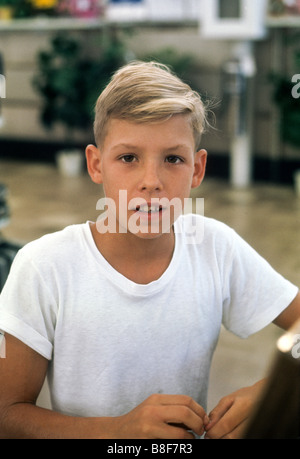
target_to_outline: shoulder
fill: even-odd
[[[217,244],[225,244],[232,245],[234,239],[238,236],[233,229],[224,223],[217,220],[196,214],[189,214],[185,215],[181,215],[176,222],[175,227],[175,232],[182,234],[184,239],[185,239],[196,245],[201,245],[210,243]]]
[[[84,234],[86,224],[81,224],[77,225],[72,225],[67,227],[62,230],[42,236],[42,237],[26,244],[18,253],[16,259],[26,259],[37,265],[48,264],[48,265],[58,260],[64,259],[74,254],[78,253]]]
[[[235,255],[236,241],[238,237],[234,230],[225,224],[217,220],[200,215],[194,214],[188,214],[180,217],[176,222],[175,229],[175,234],[179,233],[178,242],[183,254],[191,260],[194,265],[196,264],[203,267],[214,269],[224,272],[231,266]]]

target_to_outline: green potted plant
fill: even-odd
[[[13,18],[14,14],[15,1],[13,0],[0,0],[0,20],[10,20]]]
[[[294,77],[299,74],[300,64],[300,50],[299,43],[300,33],[296,31],[291,37],[288,44],[292,46],[292,53],[293,61],[292,70],[293,76],[290,74],[289,76],[278,74],[271,76],[272,82],[274,88],[273,93],[273,100],[279,109],[280,119],[280,132],[282,141],[291,146],[299,150],[300,150],[300,98],[296,87],[296,83]],[[294,172],[296,191],[300,194],[300,169]]]
[[[0,20],[8,20],[21,18],[30,17],[34,15],[34,6],[31,0],[0,0]],[[49,1],[55,1],[53,0],[46,0]]]
[[[176,50],[176,48],[170,47],[166,47],[157,50],[153,52],[142,57],[142,59],[147,61],[152,60],[162,63],[170,67],[181,79],[185,80],[189,80],[195,66],[195,59],[193,55],[186,53],[181,53]]]
[[[39,52],[38,57],[38,70],[32,83],[41,97],[42,103],[40,119],[45,128],[50,130],[57,125],[63,125],[65,132],[65,143],[68,148],[63,152],[64,156],[72,150],[76,149],[75,132],[81,131],[90,133],[93,122],[93,112],[95,103],[99,94],[106,85],[112,74],[115,70],[125,63],[125,49],[123,43],[112,29],[109,33],[104,32],[100,42],[94,49],[92,53],[83,42],[76,38],[59,34],[52,39],[49,49]]]

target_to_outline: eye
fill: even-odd
[[[132,154],[128,154],[121,156],[121,158],[120,158],[122,162],[127,163],[131,163],[136,159],[134,155]]]
[[[183,162],[183,159],[180,157],[176,155],[170,155],[166,157],[166,162],[170,163],[171,164],[178,164]]]

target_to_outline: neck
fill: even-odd
[[[167,268],[172,258],[175,244],[175,239],[173,231],[158,236],[154,238],[148,239],[141,238],[131,233],[106,233],[102,234],[97,231],[96,224],[92,224],[91,228],[94,240],[99,251],[110,264],[118,271],[130,279],[138,283],[148,283],[159,278]]]

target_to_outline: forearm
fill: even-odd
[[[4,410],[0,417],[0,439],[95,439],[114,438],[114,432],[116,432],[115,425],[118,418],[111,418],[89,417],[90,418],[68,416],[45,409],[41,408],[29,403],[17,403]]]
[[[107,439],[193,439],[195,434],[200,435],[204,434],[204,420],[206,416],[204,409],[189,396],[183,395],[153,394],[127,414],[115,417],[100,417],[88,418],[67,416],[41,408],[29,403],[15,403],[4,409],[0,410],[0,439]]]

